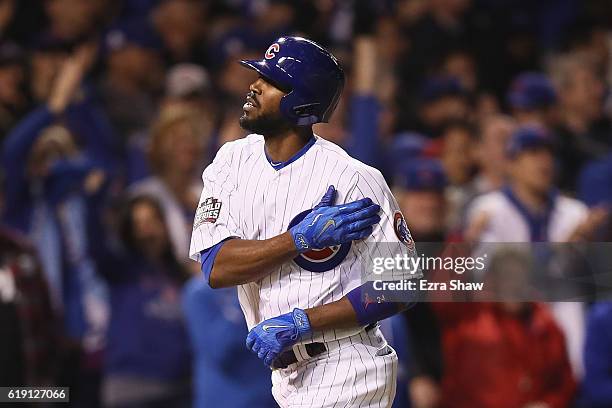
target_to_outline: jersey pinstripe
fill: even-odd
[[[320,200],[330,185],[334,185],[337,191],[336,204],[350,202],[367,196],[381,206],[381,220],[368,239],[353,243],[341,263],[323,272],[313,272],[290,262],[282,265],[260,280],[238,286],[238,296],[249,329],[262,321],[291,311],[296,307],[304,309],[336,301],[362,284],[362,273],[371,257],[392,255],[413,250],[401,242],[396,231],[399,208],[384,179],[379,171],[352,158],[340,147],[317,136],[314,144],[298,159],[277,171],[266,158],[263,136],[252,134],[243,139],[226,143],[203,173],[204,185],[194,223],[189,256],[198,261],[200,252],[229,237],[256,240],[271,238],[287,231],[290,222],[299,214],[314,207]],[[393,377],[394,366],[382,362],[380,357],[375,358],[371,348],[362,350],[361,339],[367,338],[362,326],[354,329],[338,329],[315,333],[303,342],[321,341],[326,343],[351,341],[350,351],[339,352],[323,364],[329,368],[316,367],[312,372],[302,371],[300,383],[285,384],[289,377],[296,381],[295,374],[278,374],[277,383],[284,384],[281,388],[276,387],[275,396],[281,406],[311,406],[312,401],[306,399],[303,404],[283,403],[288,398],[284,393],[291,394],[291,401],[295,401],[298,387],[308,387],[314,394],[330,380],[336,388],[343,385],[331,380],[335,358],[342,366],[341,371],[348,369],[352,382],[345,379],[350,399],[362,399],[360,406],[387,406],[395,379],[387,384],[387,377]],[[343,390],[336,390],[332,394],[320,392],[325,406],[348,406],[335,393]],[[351,396],[352,388],[364,381],[364,391]],[[211,218],[211,202],[220,203],[219,212]]]

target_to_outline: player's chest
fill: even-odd
[[[286,231],[293,222],[306,214],[322,197],[327,187],[327,183],[321,178],[302,172],[298,171],[256,171],[245,174],[239,182],[236,197],[239,208],[239,223],[243,233],[249,239],[263,239],[270,238]]]

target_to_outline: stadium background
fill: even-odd
[[[271,406],[269,371],[243,347],[246,330],[233,290],[212,291],[198,278],[198,267],[186,259],[191,225],[201,186],[200,174],[221,144],[246,135],[237,122],[253,74],[236,63],[241,58],[258,57],[279,34],[302,34],[330,48],[346,70],[348,82],[339,107],[330,124],[314,126],[318,134],[346,148],[353,156],[380,169],[394,189],[415,240],[432,242],[477,240],[483,221],[466,216],[473,198],[513,182],[537,185],[552,193],[558,191],[584,202],[583,218],[567,240],[606,241],[612,236],[607,207],[612,201],[612,97],[612,3],[606,0],[311,0],[55,0],[33,1],[0,0],[0,131],[2,146],[2,227],[0,233],[0,385],[69,385],[74,407],[264,407]],[[384,324],[402,359],[396,407],[612,407],[612,305],[582,304],[558,320],[543,303],[523,307],[420,305]],[[551,183],[544,171],[509,171],[517,153],[528,151],[544,137],[551,141],[556,175]],[[486,316],[488,324],[477,319],[460,325],[447,321],[459,311],[466,316]],[[515,156],[508,156],[507,143],[514,144]],[[528,162],[539,170],[537,154]]]

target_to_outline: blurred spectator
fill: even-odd
[[[559,125],[556,131],[559,139],[557,156],[560,162],[559,187],[571,191],[575,191],[577,175],[586,161],[602,157],[612,146],[610,135],[612,131],[612,123],[609,118],[604,116],[603,103],[605,89],[604,84],[598,75],[594,64],[587,59],[576,54],[571,54],[559,58],[551,64],[551,74],[559,96]]]
[[[582,388],[582,406],[592,408],[600,408],[612,406],[612,303],[608,302],[603,302],[594,305],[589,314],[584,353],[585,376]]]
[[[508,104],[512,110],[512,114],[517,121],[519,125],[532,125],[551,128],[556,124],[556,113],[554,110],[557,100],[556,93],[551,81],[544,75],[536,72],[521,73],[511,84],[507,97]]]
[[[440,407],[460,407],[533,408],[537,407],[564,408],[571,405],[576,387],[568,359],[563,336],[546,306],[538,303],[523,303],[507,301],[496,303],[431,303],[441,324],[444,369]],[[526,273],[526,263],[514,253],[504,254],[498,253],[491,263],[489,281],[500,280],[511,282],[521,278],[517,274]]]
[[[71,44],[83,39],[92,34],[95,29],[99,27],[97,20],[103,10],[105,0],[94,0],[85,2],[77,0],[46,0],[44,3],[45,11],[48,18],[48,26],[46,36],[50,37],[58,41]]]
[[[411,48],[406,58],[413,60],[406,65],[415,67],[410,72],[416,76],[413,80],[422,77],[428,67],[439,61],[452,50],[463,44],[467,43],[470,29],[468,21],[464,18],[471,5],[472,0],[432,0],[425,2],[421,10],[417,10],[416,14],[421,16],[408,29],[408,34],[412,42]],[[413,10],[417,7],[413,5]]]
[[[447,221],[449,229],[455,229],[460,225],[465,212],[465,208],[469,201],[474,195],[474,187],[472,181],[476,173],[476,140],[475,131],[469,123],[457,121],[459,122],[451,122],[446,125],[441,134],[441,140],[442,144],[441,153],[441,162],[446,176],[448,180],[448,186],[446,190],[447,201],[448,201]]]
[[[540,128],[534,127],[521,127],[514,132],[507,147],[509,183],[502,189],[484,195],[476,199],[469,208],[465,236],[470,242],[562,242],[589,239],[603,219],[600,213],[589,213],[585,205],[578,201],[558,194],[553,186],[554,169],[553,154],[553,141],[550,135]],[[553,305],[553,313],[565,335],[570,358],[575,374],[579,378],[582,372],[582,349],[584,329],[583,307],[580,303],[558,302]]]
[[[447,182],[441,162],[431,159],[415,159],[404,162],[398,169],[398,173],[394,178],[394,192],[402,213],[407,215],[406,219],[413,239],[423,245],[419,247],[419,253],[428,256],[436,256],[438,253],[430,253],[438,246],[431,244],[445,242],[447,234],[447,218],[448,206],[445,194]],[[436,317],[429,303],[417,303],[414,307],[395,319],[404,319],[408,326],[408,342],[410,346],[409,362],[405,367],[409,380],[409,393],[412,405],[416,408],[435,407],[439,401],[439,388],[437,383],[440,379],[442,369],[440,335]],[[419,214],[412,217],[408,214]]]
[[[156,112],[156,102],[163,85],[163,68],[160,55],[160,42],[149,23],[143,19],[135,19],[117,23],[108,30],[104,39],[104,49],[106,57],[107,70],[100,86],[101,94],[108,113],[115,128],[119,133],[123,140],[127,140],[131,133],[146,128],[153,119]]]
[[[206,24],[206,16],[205,3],[198,0],[161,0],[151,14],[156,28],[160,35],[165,47],[167,63],[171,64],[183,62],[191,62],[206,65],[206,52],[204,39]]]
[[[37,249],[50,290],[52,305],[63,316],[65,335],[81,345],[82,355],[74,364],[72,376],[76,382],[73,394],[75,404],[95,405],[96,393],[82,391],[95,386],[100,365],[100,355],[104,342],[108,311],[106,287],[97,274],[90,255],[93,237],[87,235],[85,224],[97,215],[92,207],[101,199],[113,169],[111,134],[107,132],[106,123],[94,106],[86,103],[73,103],[79,86],[95,55],[95,48],[87,44],[80,47],[64,61],[51,88],[48,101],[27,115],[5,139],[2,162],[6,176],[4,222],[30,237]]]
[[[476,61],[469,51],[465,49],[455,49],[446,54],[441,67],[442,75],[446,75],[457,79],[463,89],[470,93],[475,93],[478,89],[478,77]]]
[[[414,159],[407,162],[398,169],[398,173],[394,178],[394,193],[403,214],[418,214],[418,216],[407,216],[407,223],[412,236],[418,242],[444,242],[446,232],[446,221],[444,215],[448,209],[444,191],[447,184],[447,180],[442,166],[438,161],[429,159]]]
[[[210,111],[214,112],[214,108],[211,97],[212,89],[211,81],[208,72],[199,65],[186,63],[175,65],[169,69],[166,77],[164,94],[165,94],[164,106],[171,105],[186,105],[196,109],[200,110],[202,114],[207,114],[213,116]]]
[[[476,159],[478,164],[478,173],[474,180],[474,188],[476,194],[488,193],[501,187],[506,183],[507,171],[507,166],[506,147],[512,134],[515,130],[516,126],[515,122],[511,117],[503,115],[492,115],[482,119],[479,126],[477,146],[475,150]]]
[[[58,323],[52,309],[45,278],[33,247],[17,234],[1,228],[0,233],[0,323],[0,367],[0,383],[6,386],[22,386],[26,384],[33,386],[47,386],[58,385],[60,370],[58,364],[63,351],[59,340],[60,332]]]
[[[159,116],[169,118],[173,116],[180,116],[189,111],[190,120],[198,123],[205,147],[215,148],[212,135],[213,127],[216,123],[219,108],[212,97],[212,91],[207,72],[202,68],[194,64],[178,64],[170,69],[166,78],[164,97],[159,107]],[[148,153],[151,143],[150,129],[146,129],[131,135],[127,148],[127,184],[130,185],[151,175],[151,167],[149,163]]]
[[[40,40],[30,54],[29,65],[30,70],[29,81],[29,89],[35,102],[40,103],[46,101],[49,97],[55,80],[63,64],[69,56],[69,48],[60,43]]]
[[[183,292],[183,306],[194,352],[194,408],[205,408],[213,406],[220,406],[231,408],[272,407],[276,405],[272,397],[269,370],[251,353],[244,347],[247,330],[236,294],[236,288],[211,289],[206,280],[198,276],[187,283]]]
[[[597,206],[610,207],[612,204],[612,155],[608,155],[605,159],[591,162],[586,165],[580,174],[579,179],[578,197],[582,200],[590,207],[599,207]]]
[[[136,183],[130,187],[130,192],[134,195],[145,194],[155,197],[163,208],[165,220],[168,226],[170,238],[175,255],[179,260],[187,262],[185,255],[188,251],[189,239],[192,224],[202,185],[199,175],[205,164],[204,160],[206,144],[208,140],[210,128],[205,127],[207,123],[202,123],[196,112],[189,110],[171,110],[164,111],[152,129],[151,139],[148,152],[152,175]]]
[[[5,39],[6,33],[9,29],[14,17],[16,9],[16,4],[15,0],[7,0],[0,3],[0,38]]]
[[[14,43],[7,42],[0,45],[0,133],[3,139],[6,134],[18,121],[27,111],[30,106],[29,98],[26,92],[26,74],[25,57],[21,48]]]
[[[102,389],[102,397],[105,407],[188,407],[190,402],[189,381],[190,348],[180,304],[182,287],[189,275],[174,255],[162,208],[154,198],[141,196],[129,200],[121,210],[118,223],[121,249],[113,250],[103,232],[103,226],[95,227],[94,234],[105,238],[95,248],[96,261],[99,269],[109,281],[111,296],[111,312],[106,353],[105,372]]]
[[[427,80],[422,87],[420,96],[419,119],[420,123],[419,128],[423,133],[432,137],[437,137],[442,132],[444,125],[450,121],[459,120],[468,120],[470,112],[470,107],[468,99],[467,92],[456,78],[450,77],[435,77]]]

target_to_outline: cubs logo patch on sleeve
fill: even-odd
[[[396,211],[394,215],[394,229],[395,233],[399,240],[411,249],[414,249],[414,242],[408,229],[405,219],[400,211]]]
[[[222,202],[215,198],[210,197],[202,201],[196,210],[196,214],[194,224],[194,229],[204,223],[215,223],[220,215],[220,211],[222,206]]]

